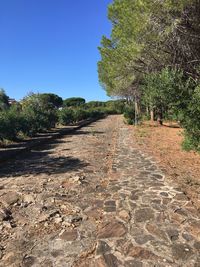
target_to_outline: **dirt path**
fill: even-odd
[[[167,184],[163,175],[152,158],[143,154],[135,147],[130,128],[124,125],[120,116],[111,116],[82,129],[71,136],[67,136],[39,149],[33,151],[2,167],[0,173],[0,238],[1,242],[0,251],[0,266],[19,267],[52,267],[106,267],[123,266],[127,267],[154,266],[179,266],[196,267],[200,266],[200,219],[195,209],[179,188],[173,188]]]

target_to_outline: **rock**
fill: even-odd
[[[62,218],[61,217],[57,217],[55,218],[54,219],[54,223],[58,224],[62,222]]]
[[[194,244],[195,250],[196,248],[199,252],[200,250],[200,241],[196,241]]]
[[[116,206],[116,204],[114,200],[107,200],[109,201],[105,201],[104,205],[106,206],[110,206],[108,207],[112,206]]]
[[[72,230],[70,231],[64,231],[60,236],[60,238],[66,241],[74,241],[78,238],[78,234],[76,230]]]
[[[187,233],[183,233],[182,236],[186,241],[191,241],[195,238],[193,236]]]
[[[96,250],[96,254],[99,255],[107,253],[105,252],[110,252],[111,250],[110,246],[105,242],[103,241],[98,241],[97,247]]]
[[[4,247],[0,246],[0,259],[2,259],[3,255],[3,248]]]
[[[136,246],[130,245],[127,252],[128,256],[135,257],[133,258],[138,258],[144,260],[144,259],[147,260],[153,260],[155,261],[159,259],[159,257],[149,250],[145,248]]]
[[[162,240],[168,241],[168,238],[166,234],[163,230],[159,229],[161,228],[155,224],[148,223],[146,226],[146,228],[150,234],[157,237]]]
[[[30,267],[34,265],[35,263],[35,257],[31,256],[26,256],[23,260],[23,265],[21,266],[26,267]]]
[[[9,229],[13,228],[12,227],[11,223],[8,221],[3,221],[3,227]]]
[[[174,259],[183,261],[184,263],[191,255],[192,257],[193,251],[192,253],[192,248],[186,244],[180,244],[176,243],[178,244],[173,244],[172,247],[172,254],[174,258]]]
[[[68,215],[70,216],[63,217],[63,220],[68,223],[71,224],[77,223],[82,221],[83,219],[83,217],[76,215]]]
[[[48,214],[41,214],[38,219],[39,224],[40,223],[44,222],[48,220],[49,216]]]
[[[119,262],[117,258],[112,254],[107,254],[105,255],[104,255],[100,257],[96,260],[95,261],[94,266],[97,267],[114,267],[119,266],[120,263]]]
[[[178,239],[179,237],[179,232],[175,229],[168,229],[167,231],[168,237],[169,235],[170,240],[174,241]]]
[[[130,220],[130,216],[129,212],[125,210],[121,210],[119,213],[119,217],[123,220],[127,222]]]
[[[27,194],[23,196],[23,202],[27,203],[28,204],[34,203],[34,201],[35,201],[33,196],[29,194]]]
[[[20,197],[18,193],[16,192],[11,191],[7,193],[0,198],[0,202],[1,202],[7,206],[9,206],[15,204],[17,201],[18,203],[18,201]]]
[[[141,208],[143,209],[139,209],[135,211],[135,214],[134,219],[136,223],[139,223],[148,221],[154,219],[154,211],[152,209],[148,208]]]
[[[0,208],[0,221],[7,220],[11,219],[13,217],[11,216],[12,214],[10,210],[6,208],[2,208],[1,210]]]
[[[134,260],[130,260],[125,262],[125,267],[142,267],[143,266],[142,262]]]
[[[149,241],[153,240],[154,238],[150,235],[142,235],[141,233],[141,235],[134,237],[136,243],[139,243],[137,244],[142,245],[148,242]]]
[[[124,236],[126,234],[127,230],[124,225],[123,223],[114,220],[110,222],[109,222],[105,225],[104,225],[102,229],[100,229],[98,236],[98,238],[105,238],[120,237]]]
[[[106,206],[105,208],[104,206],[104,211],[107,212],[115,212],[116,211],[116,207],[114,206]]]

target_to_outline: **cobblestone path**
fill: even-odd
[[[182,192],[180,188],[172,187],[165,179],[164,175],[150,155],[144,155],[135,147],[132,135],[133,129],[123,124],[121,116],[111,116],[84,128],[71,136],[66,136],[56,142],[32,152],[2,167],[0,173],[0,201],[1,205],[0,214],[0,266],[23,267],[116,267],[148,267],[175,266],[196,267],[200,266],[200,217],[190,201]]]

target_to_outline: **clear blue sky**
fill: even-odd
[[[1,38],[0,45],[0,88],[4,88],[7,94],[13,98],[20,99],[30,91],[37,92],[50,92],[55,93],[65,98],[73,96],[81,96],[88,100],[107,100],[106,94],[98,83],[97,64],[99,57],[97,46],[99,46],[102,34],[109,35],[111,26],[107,18],[107,6],[112,0],[0,0],[0,34]]]

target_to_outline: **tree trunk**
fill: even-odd
[[[157,122],[158,120],[159,125],[163,125],[163,116],[162,109],[160,109],[158,113]]]
[[[151,108],[150,113],[151,121],[154,121],[154,110],[152,109]]]
[[[149,117],[149,108],[150,107],[146,106],[146,116]]]

